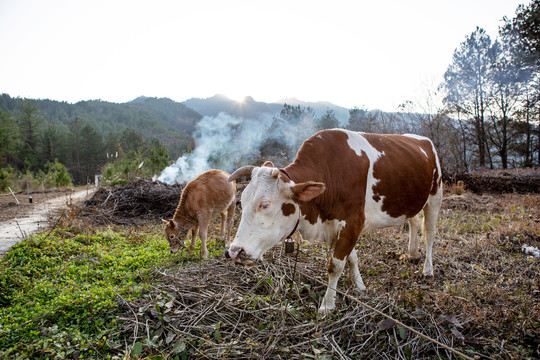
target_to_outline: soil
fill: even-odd
[[[33,192],[23,192],[13,195],[12,194],[0,196],[0,256],[2,256],[14,245],[30,234],[43,231],[48,228],[52,217],[55,217],[59,210],[67,205],[72,206],[82,199],[86,198],[92,195],[94,191],[93,187],[75,191],[71,189],[61,190],[52,189],[52,190]]]
[[[9,220],[15,218],[24,216],[44,202],[59,196],[69,194],[75,190],[67,187],[66,189],[50,189],[43,191],[25,191],[14,193],[19,203],[18,205],[14,197],[11,193],[4,194],[0,194],[0,222]]]

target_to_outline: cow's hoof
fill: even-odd
[[[356,286],[357,290],[361,292],[365,292],[367,289],[363,282],[356,282]]]
[[[325,315],[329,313],[333,310],[335,309],[335,305],[327,305],[323,303],[318,310],[318,314],[321,315]]]
[[[424,267],[423,271],[423,275],[426,277],[433,277],[434,275],[433,268],[431,267],[428,268]]]

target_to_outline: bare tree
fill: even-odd
[[[444,75],[445,81],[443,85],[446,92],[444,102],[450,110],[469,116],[473,119],[478,155],[479,166],[485,166],[487,156],[485,122],[485,116],[489,101],[486,85],[488,80],[488,72],[491,61],[491,47],[492,41],[488,34],[482,28],[477,28],[460,46],[454,53],[452,61]]]

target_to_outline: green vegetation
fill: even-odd
[[[151,286],[147,276],[155,267],[172,260],[181,261],[198,259],[195,255],[170,255],[168,245],[160,233],[156,236],[155,231],[123,232],[108,228],[101,232],[87,231],[75,234],[73,229],[58,229],[48,234],[34,235],[14,246],[0,262],[0,358],[73,358],[77,353],[83,358],[106,358],[120,346],[114,335],[120,324],[118,317],[121,302],[132,301],[142,296]]]

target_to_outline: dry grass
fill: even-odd
[[[186,265],[178,263],[155,272],[154,291],[135,303],[123,303],[125,327],[123,334],[129,347],[137,342],[145,345],[143,354],[172,357],[176,354],[201,358],[315,358],[320,359],[393,358],[456,358],[453,354],[397,325],[339,294],[336,301],[338,310],[324,317],[317,316],[317,310],[325,290],[328,249],[322,246],[303,245],[300,253],[296,275],[293,283],[294,256],[286,256],[279,245],[266,255],[263,264],[250,268],[234,265],[218,257]],[[406,227],[383,229],[360,239],[357,246],[361,273],[368,289],[364,294],[350,288],[346,269],[338,287],[378,310],[447,345],[476,358],[515,359],[539,357],[540,321],[540,259],[530,259],[520,248],[524,244],[540,247],[540,195],[474,195],[466,192],[461,195],[452,195],[445,198],[439,220],[438,238],[434,248],[435,277],[429,280],[421,275],[422,263],[400,260],[408,241]],[[210,236],[217,239],[218,226],[213,226]]]

